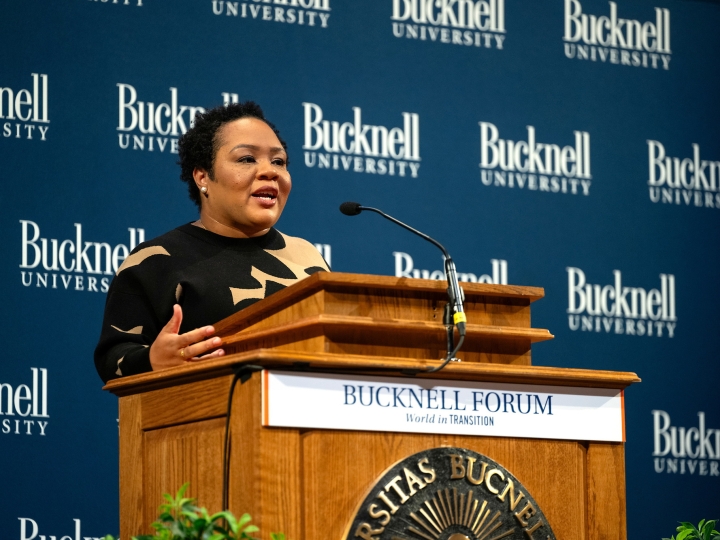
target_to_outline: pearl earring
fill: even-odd
[[[206,186],[202,186],[200,190],[207,198],[208,195],[208,190]]]

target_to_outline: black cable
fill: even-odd
[[[229,390],[224,437],[223,460],[223,497],[222,510],[228,510],[229,502],[229,464],[230,444],[229,431],[232,406],[232,401],[236,384],[240,380],[242,384],[249,380],[253,372],[261,371],[263,367],[255,365],[244,365],[234,368],[234,377]]]
[[[465,335],[461,334],[459,338],[458,343],[454,350],[448,354],[444,361],[441,365],[431,369],[420,371],[422,373],[434,373],[439,371],[443,369],[455,356],[461,347],[465,339]]]
[[[223,487],[222,510],[228,510],[229,473],[229,427],[234,390],[239,377],[239,372],[236,372],[231,385],[229,393],[224,436],[223,461]]]
[[[445,304],[443,319],[443,323],[446,328],[446,354],[450,354],[455,349],[454,340],[454,324],[452,314],[452,307],[449,302]]]
[[[449,302],[445,306],[443,321],[446,327],[447,339],[447,355],[443,362],[440,366],[427,370],[418,371],[421,373],[434,373],[439,371],[446,367],[449,362],[454,359],[456,355],[462,346],[465,338],[465,325],[459,333],[459,338],[457,346],[454,346],[454,327],[452,313],[452,307]]]

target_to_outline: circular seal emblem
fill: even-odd
[[[554,535],[540,507],[516,478],[502,466],[488,457],[468,449],[449,447],[441,447],[420,452],[404,459],[385,472],[373,486],[347,529],[345,540],[554,540]]]

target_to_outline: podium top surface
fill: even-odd
[[[350,288],[361,287],[368,288],[434,292],[445,293],[448,283],[444,280],[437,280],[364,274],[333,272],[318,272],[267,298],[275,298],[283,292],[292,289],[296,291],[305,289],[313,290],[327,286]],[[542,298],[544,294],[544,289],[540,287],[488,284],[483,283],[462,282],[461,285],[466,295],[483,296],[491,295],[495,296],[518,297],[528,298],[532,301]]]
[[[359,290],[382,291],[394,293],[399,296],[430,295],[443,300],[447,298],[447,281],[374,275],[331,272],[318,272],[214,324],[217,334],[222,335],[233,327],[240,325],[245,321],[256,319],[264,314],[288,303],[297,298],[322,289],[351,293]],[[479,300],[483,297],[496,297],[522,301],[531,303],[544,297],[544,288],[536,287],[464,282],[461,285],[467,303]]]
[[[257,365],[267,369],[278,369],[340,373],[347,372],[372,375],[407,376],[407,371],[423,370],[438,364],[438,360],[433,361],[403,358],[372,358],[359,355],[342,355],[327,353],[304,353],[263,349],[202,361],[198,361],[164,370],[125,377],[110,381],[103,389],[121,397],[166,387],[191,383],[212,378],[232,375],[236,367],[244,365]],[[415,373],[415,376],[436,379],[463,380],[561,386],[574,386],[623,389],[642,380],[634,373],[584,369],[536,366],[510,365],[464,362],[453,362],[440,372],[429,374]]]

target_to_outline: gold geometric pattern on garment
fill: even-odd
[[[170,256],[169,252],[162,246],[152,246],[140,250],[126,258],[122,264],[117,270],[116,275],[128,268],[138,265],[148,258],[154,255],[163,255]]]
[[[243,289],[230,287],[234,306],[245,299],[263,299],[266,295],[267,281],[272,281],[285,286],[289,286],[307,277],[305,269],[318,266],[327,269],[326,263],[314,246],[306,241],[298,238],[282,235],[285,241],[286,247],[278,250],[264,250],[274,257],[291,270],[296,278],[280,278],[266,273],[253,266],[251,270],[251,276],[262,284],[260,289]]]
[[[280,278],[266,273],[253,266],[251,270],[251,276],[262,284],[260,289],[243,289],[230,287],[233,303],[235,305],[240,302],[247,299],[261,299],[265,298],[267,285],[267,281],[273,281],[285,286],[291,285],[302,279],[304,272],[304,267],[295,264],[288,261],[281,261],[290,268],[297,277],[295,278]]]
[[[126,331],[119,328],[113,325],[111,325],[112,328],[120,332],[128,334],[133,334],[138,335],[142,334],[143,326],[137,326]]]
[[[119,376],[123,376],[120,366],[121,362],[124,360],[124,356],[117,361],[117,369],[115,373],[115,374]]]
[[[176,302],[179,302],[182,295],[183,289],[181,284],[179,282],[176,287],[175,294],[175,295]]]
[[[302,239],[285,235],[281,233],[285,241],[286,246],[278,250],[265,251],[274,256],[287,265],[287,261],[293,261],[304,268],[319,267],[327,269],[326,263],[316,248],[308,242]],[[307,275],[302,276],[307,278]]]
[[[115,373],[115,374],[119,376],[123,376],[120,366],[121,362],[124,360],[124,356],[117,361],[117,369]],[[147,345],[142,345],[143,349],[144,348],[150,347]],[[140,328],[142,327],[137,327]]]

